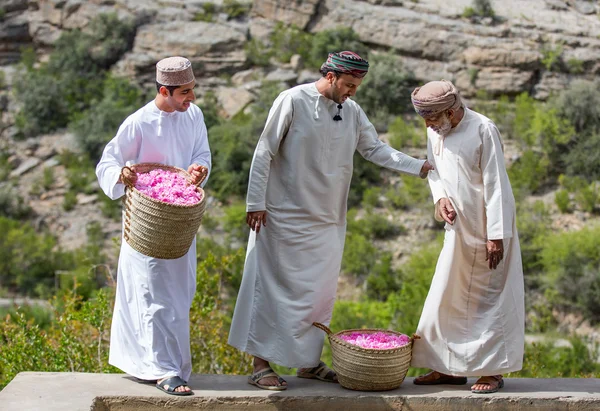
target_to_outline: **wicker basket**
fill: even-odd
[[[410,338],[410,342],[404,346],[392,349],[366,349],[342,340],[339,336],[353,332],[370,333],[383,332],[390,334],[403,335],[394,331],[379,329],[353,329],[341,331],[335,334],[325,325],[318,323],[313,323],[313,325],[327,332],[332,351],[333,369],[337,374],[340,385],[348,389],[364,391],[384,391],[398,388],[404,380],[410,366],[413,341],[421,337],[414,335]]]
[[[178,205],[162,202],[143,194],[133,186],[127,185],[123,199],[124,237],[128,244],[137,251],[147,256],[163,259],[178,259],[187,253],[198,231],[206,206],[206,197],[204,191],[198,185],[197,189],[202,197],[201,202],[191,205]],[[126,168],[133,172],[140,173],[146,173],[158,168],[183,175],[189,182],[191,177],[186,171],[180,168],[156,163],[140,163]],[[201,177],[199,185],[206,177],[205,172]]]

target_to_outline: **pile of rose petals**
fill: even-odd
[[[159,169],[154,169],[147,173],[137,173],[137,181],[134,187],[144,194],[156,200],[167,203],[177,205],[192,205],[196,204],[202,200],[202,195],[198,192],[196,187],[188,182],[185,177],[175,172]]]
[[[404,346],[410,342],[410,338],[406,335],[402,334],[401,335],[382,332],[369,333],[354,332],[340,335],[338,337],[348,343],[367,349],[381,349],[379,350],[398,348]]]

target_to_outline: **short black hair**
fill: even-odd
[[[156,85],[157,91],[160,91],[160,88],[164,86],[165,87],[166,87],[169,92],[170,95],[172,96],[175,89],[176,89],[181,86],[169,86],[161,84],[160,83],[156,81]]]
[[[326,77],[327,73],[332,72],[337,77],[335,78],[339,78],[342,73],[331,68],[327,67],[321,67],[320,72],[322,75],[322,77]]]

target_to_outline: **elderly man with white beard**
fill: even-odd
[[[447,384],[463,385],[467,383],[467,376],[481,376],[471,388],[472,393],[490,393],[498,391],[504,384],[502,374],[522,369],[524,347],[524,285],[519,240],[517,235],[515,202],[504,162],[502,140],[496,125],[488,118],[464,106],[458,91],[451,82],[443,80],[430,82],[414,90],[411,97],[416,112],[425,119],[427,128],[428,160],[434,167],[428,176],[435,207],[436,220],[446,222],[444,243],[416,333],[423,337],[414,344],[412,366],[433,369],[429,373],[416,378],[413,383],[420,385]]]

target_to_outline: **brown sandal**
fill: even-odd
[[[485,394],[498,392],[499,389],[503,388],[504,382],[502,375],[496,375],[494,376],[484,376],[478,379],[475,384],[471,388],[471,392],[479,394]],[[480,389],[478,390],[473,388],[474,386],[479,384],[486,385],[490,387],[486,389]]]
[[[318,366],[313,368],[302,371],[299,369],[297,372],[297,377],[299,378],[316,379],[327,382],[338,383],[337,374],[331,369],[323,362],[321,361]]]
[[[453,376],[440,373],[436,371],[432,371],[428,373],[415,378],[413,381],[414,384],[419,385],[437,385],[441,384],[458,385],[463,385],[467,383],[467,378],[463,377]]]

